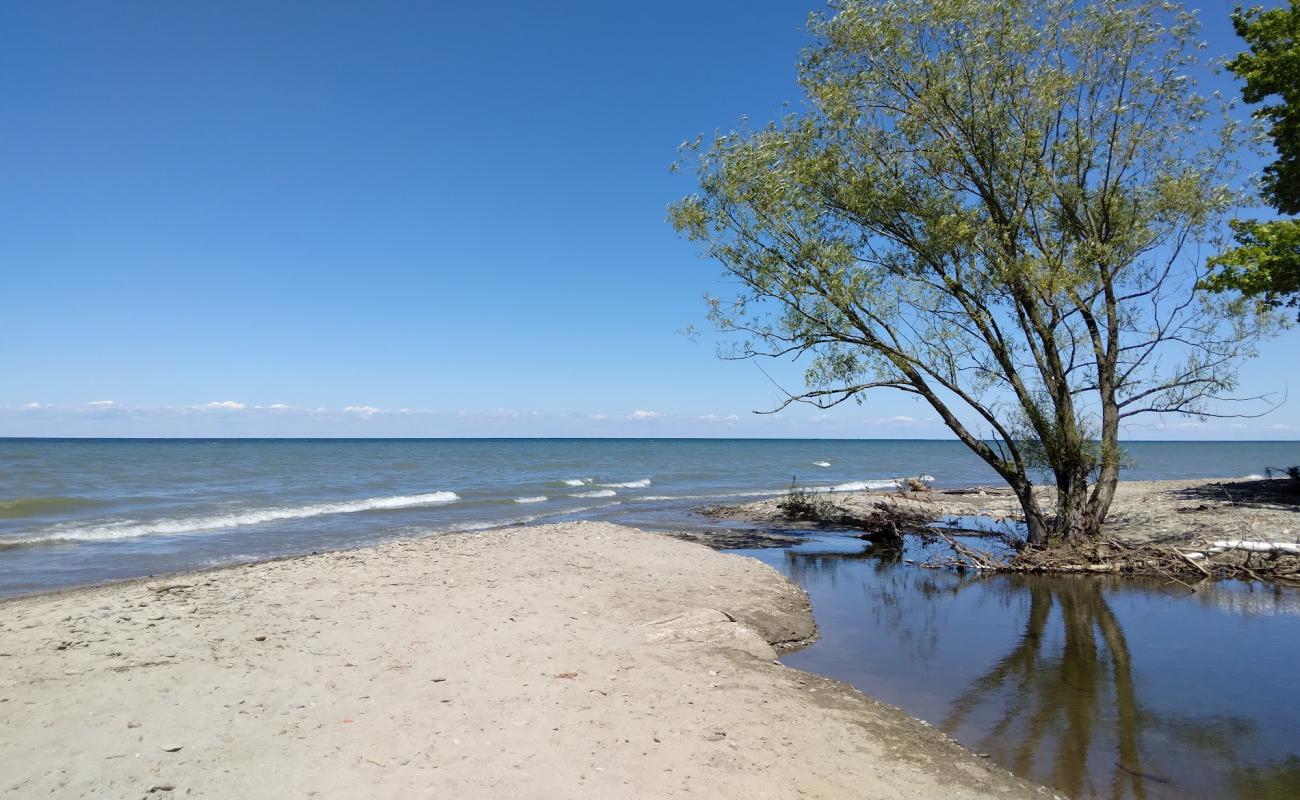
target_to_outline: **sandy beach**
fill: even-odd
[[[423,795],[445,797],[793,797],[952,798],[1048,796],[920,723],[841,684],[776,664],[777,653],[817,635],[805,595],[773,570],[749,559],[713,552],[702,546],[609,524],[573,523],[408,540],[367,548],[12,600],[0,605],[0,763],[5,763],[2,791],[11,797],[386,797]]]

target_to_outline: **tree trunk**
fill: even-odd
[[[1050,528],[1047,520],[1033,493],[1033,485],[1026,480],[1012,485],[1012,488],[1020,503],[1026,524],[1026,543],[1031,547],[1045,547],[1049,544]]]
[[[1068,469],[1058,473],[1056,514],[1052,527],[1051,542],[1073,544],[1099,533],[1100,521],[1092,512],[1088,490],[1086,463],[1080,454]]]
[[[1034,494],[1032,484],[1027,481],[1016,483],[1012,487],[1021,505],[1026,524],[1026,543],[1032,547],[1047,547],[1057,544],[1076,544],[1098,535],[1112,501],[1118,480],[1118,458],[1103,456],[1102,465],[1097,483],[1090,487],[1086,460],[1081,456],[1076,464],[1058,471],[1054,514],[1045,513]]]

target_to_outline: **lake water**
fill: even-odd
[[[997,477],[959,442],[902,440],[648,440],[568,439],[278,440],[0,439],[0,596],[370,543],[393,537],[467,531],[502,525],[587,518],[659,524],[688,519],[690,510],[710,501],[752,498],[782,493],[796,476],[800,484],[844,489],[891,485],[892,478],[928,474],[942,487],[997,482]],[[1128,445],[1133,479],[1260,474],[1266,467],[1300,463],[1300,442],[1265,443],[1135,443]]]
[[[815,645],[785,658],[789,665],[840,678],[931,723],[1016,772],[1083,798],[1300,798],[1300,692],[1295,691],[1295,665],[1300,663],[1300,592],[1275,587],[1225,583],[1190,591],[1183,586],[1085,577],[973,577],[903,565],[900,555],[875,553],[857,539],[821,532],[795,547],[742,552],[772,564],[809,590],[823,635]],[[995,476],[958,442],[931,441],[723,440],[0,440],[0,597],[415,536],[466,533],[495,526],[596,518],[659,530],[715,525],[692,512],[703,504],[782,494],[792,481],[830,491],[891,486],[896,478],[928,474],[939,487],[997,482]],[[1300,463],[1300,442],[1225,443],[1129,443],[1130,478],[1228,477],[1262,473],[1266,467]]]

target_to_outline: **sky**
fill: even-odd
[[[825,412],[803,407],[763,416],[783,395],[754,363],[718,361],[714,337],[683,332],[704,322],[703,294],[729,292],[729,284],[666,222],[666,205],[694,189],[689,174],[669,174],[678,144],[696,134],[772,118],[800,99],[794,68],[812,1],[392,3],[388,2],[73,3],[25,0],[0,6],[0,360],[0,436],[762,436],[947,438],[933,411],[908,396],[884,393]],[[1126,431],[1131,438],[1300,438],[1300,392],[1260,420],[1158,420]],[[1243,369],[1242,392],[1283,398],[1300,362],[1293,331]],[[1211,52],[1240,50],[1227,19],[1229,3],[1204,5]],[[778,384],[798,388],[800,364],[763,364]]]

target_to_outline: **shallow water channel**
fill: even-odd
[[[822,636],[814,645],[783,658],[787,665],[840,679],[931,724],[1012,771],[1077,798],[1249,798],[1253,800],[1300,797],[1300,591],[1271,585],[1222,582],[1190,588],[1176,583],[1088,576],[981,576],[907,565],[902,559],[926,559],[931,554],[923,544],[910,545],[906,553],[881,553],[858,538],[820,533],[793,547],[737,550],[777,568],[808,591]]]

